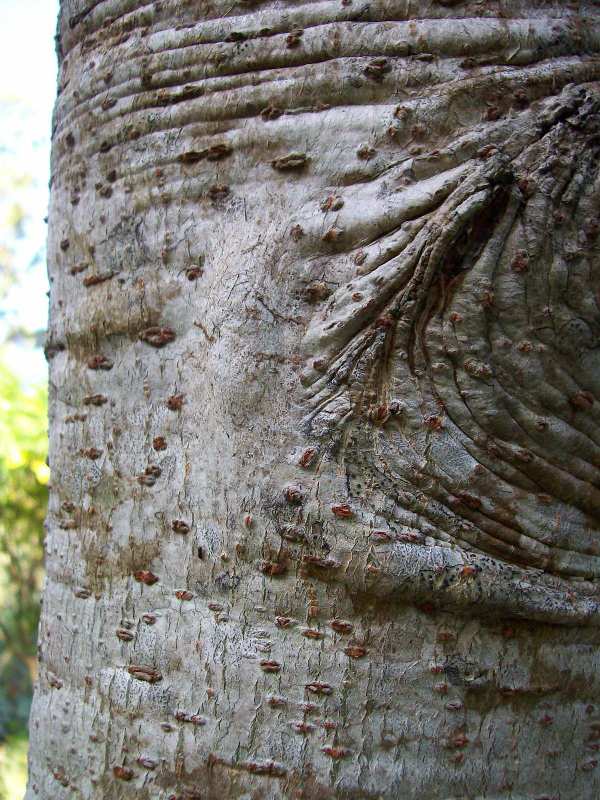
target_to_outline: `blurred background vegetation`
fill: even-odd
[[[2,361],[0,353],[0,670],[0,797],[12,800],[23,796],[23,776],[26,765],[27,722],[33,684],[36,674],[36,640],[39,611],[39,595],[43,572],[43,524],[46,506],[48,471],[46,464],[46,387],[26,388]]]
[[[36,642],[43,574],[43,539],[49,472],[46,463],[47,444],[46,367],[42,351],[47,310],[45,252],[51,113],[55,92],[56,63],[54,53],[54,36],[59,0],[0,0],[0,599],[0,800],[21,800],[25,791],[28,717],[36,671]]]

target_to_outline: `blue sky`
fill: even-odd
[[[4,338],[9,323],[33,331],[45,328],[47,320],[47,285],[45,259],[46,217],[48,196],[50,123],[56,83],[56,61],[54,51],[54,36],[59,0],[0,0],[0,247],[10,250],[18,281],[2,304],[0,320],[0,341]],[[2,348],[4,358],[27,382],[46,379],[45,363],[40,350],[14,342]],[[16,206],[24,211],[24,221],[17,236],[12,226],[6,223],[9,214],[13,214]]]

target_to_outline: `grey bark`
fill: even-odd
[[[512,798],[573,800],[599,797],[600,701],[598,694],[600,431],[600,283],[598,265],[600,14],[597,2],[248,1],[63,0],[58,32],[60,71],[54,130],[49,244],[52,492],[47,524],[47,575],[40,632],[40,673],[31,716],[30,780],[26,798],[143,799],[239,798]]]

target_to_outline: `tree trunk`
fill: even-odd
[[[31,718],[30,781],[26,799],[403,798],[591,798],[600,796],[599,604],[600,426],[598,203],[600,199],[600,11],[598,2],[357,0],[63,0],[57,39],[61,64],[55,122],[49,244],[52,486],[47,535],[48,570],[40,632],[40,672]]]

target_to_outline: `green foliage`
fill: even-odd
[[[39,615],[39,595],[43,571],[43,525],[47,501],[48,468],[46,464],[46,393],[44,389],[26,390],[3,363],[0,356],[0,740],[11,731],[20,730],[27,722],[35,664],[37,630]]]
[[[25,792],[27,775],[27,750],[28,742],[25,733],[11,736],[0,745],[0,800],[22,800]]]

